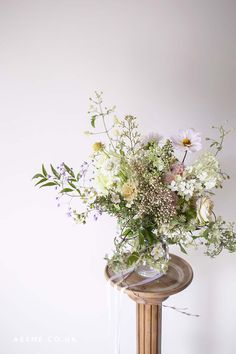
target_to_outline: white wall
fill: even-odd
[[[103,255],[111,248],[116,224],[107,217],[94,224],[75,226],[56,205],[53,192],[37,191],[32,186],[31,177],[42,163],[67,161],[71,165],[77,166],[90,152],[91,140],[82,135],[89,123],[86,117],[88,98],[95,89],[103,89],[107,104],[117,104],[119,113],[138,115],[143,133],[154,130],[166,134],[175,132],[178,128],[193,127],[209,135],[211,125],[221,123],[227,119],[235,126],[236,104],[236,4],[234,0],[163,1],[117,0],[56,0],[26,1],[0,0],[0,96],[0,164],[1,168],[0,239],[0,353],[7,354],[111,354],[111,341],[108,336],[106,285],[103,275]],[[200,319],[188,317],[164,308],[163,321],[163,354],[232,354],[236,352],[235,330],[236,256],[225,254],[214,260],[204,257],[202,250],[185,257],[191,264],[195,273],[194,281],[188,289],[168,300],[167,304],[188,308],[194,313],[200,313]],[[232,178],[215,199],[217,211],[230,220],[235,220],[236,149],[235,151],[235,134],[226,144],[221,162]],[[121,338],[123,353],[135,353],[135,306],[126,296],[123,303]],[[71,339],[70,343],[50,343],[50,336]],[[41,342],[20,343],[27,340],[27,336],[43,337]]]

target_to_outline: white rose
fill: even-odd
[[[206,196],[206,197],[199,198],[196,203],[197,211],[197,217],[199,221],[201,224],[204,223],[211,221],[213,208],[214,205],[210,198]]]

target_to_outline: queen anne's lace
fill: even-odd
[[[228,177],[221,171],[219,161],[212,152],[203,153],[192,165],[185,165],[187,153],[201,150],[202,146],[201,135],[193,129],[186,129],[169,139],[163,139],[160,134],[153,133],[141,139],[135,116],[128,115],[121,119],[114,116],[114,108],[103,107],[101,94],[96,93],[95,98],[90,98],[91,104],[90,111],[92,128],[96,128],[98,121],[102,127],[101,134],[106,135],[106,140],[102,139],[94,142],[91,149],[92,153],[88,162],[84,162],[77,173],[64,163],[56,168],[52,167],[50,176],[43,165],[41,172],[33,177],[39,179],[37,184],[42,186],[53,186],[58,191],[57,202],[58,206],[62,196],[69,196],[69,207],[67,215],[78,222],[85,223],[91,214],[95,221],[104,212],[117,218],[120,229],[115,241],[115,249],[112,256],[106,258],[113,269],[119,270],[145,263],[162,272],[167,271],[168,261],[165,255],[164,244],[178,244],[184,253],[188,247],[205,243],[208,255],[213,256],[219,254],[224,247],[231,252],[236,251],[236,237],[232,223],[227,223],[220,218],[215,217],[213,210],[212,190],[222,186],[223,180]],[[212,147],[216,149],[216,153],[222,150],[222,145],[227,132],[220,126],[220,140],[209,139]],[[175,153],[175,148],[183,151],[183,157],[180,161]],[[86,134],[91,136],[99,134],[87,131]],[[76,200],[80,202],[76,207],[71,204]]]

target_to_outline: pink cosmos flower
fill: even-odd
[[[194,152],[201,150],[202,146],[201,137],[200,133],[197,132],[193,129],[185,129],[187,130],[182,130],[176,135],[171,137],[172,142],[174,146],[178,149],[187,151]]]
[[[183,163],[177,163],[171,166],[171,170],[172,174],[177,175],[182,175],[184,171],[185,168]]]
[[[182,175],[184,171],[184,164],[180,163],[175,163],[177,164],[172,165],[170,169],[171,171],[166,173],[164,177],[164,179],[165,183],[169,184],[173,181],[174,181],[177,175]]]

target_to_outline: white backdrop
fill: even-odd
[[[210,134],[210,125],[223,123],[227,118],[234,126],[236,111],[236,0],[176,0],[135,0],[40,0],[0,0],[0,156],[1,176],[0,229],[0,354],[112,354],[112,345],[108,335],[106,285],[103,274],[104,265],[103,256],[111,248],[115,229],[114,220],[104,217],[95,223],[84,226],[74,225],[56,205],[54,193],[34,190],[31,178],[41,164],[65,162],[76,167],[90,153],[92,140],[83,135],[89,124],[86,114],[89,97],[95,89],[103,89],[107,104],[117,104],[119,114],[133,114],[138,116],[142,132],[157,131],[164,134],[173,133],[179,128],[194,127],[205,134]],[[223,254],[214,260],[205,257],[202,251],[194,252],[185,257],[191,264],[195,273],[194,281],[188,289],[170,299],[165,303],[188,308],[194,313],[200,313],[200,319],[188,317],[168,309],[163,312],[163,354],[234,354],[236,350],[235,333],[236,255]],[[222,157],[223,168],[233,177],[215,199],[217,212],[223,214],[227,220],[235,220],[236,151],[234,134],[227,142]],[[122,307],[121,354],[135,353],[135,305],[128,298],[124,298]]]

